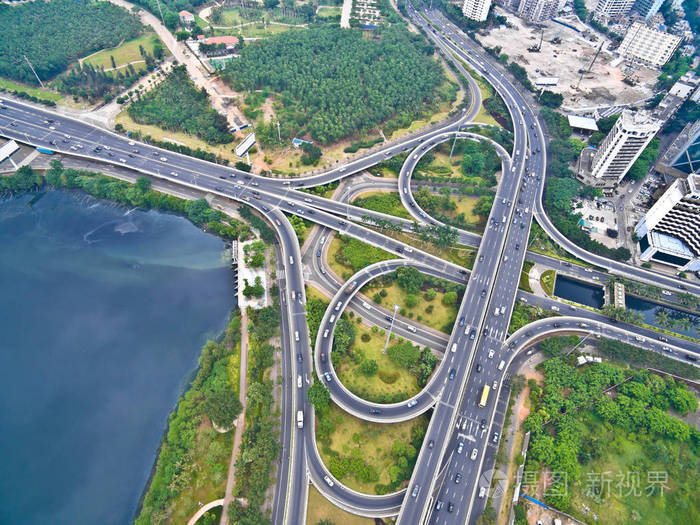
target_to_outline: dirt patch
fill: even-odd
[[[609,50],[613,42],[603,35],[582,24],[574,17],[565,17],[565,22],[577,28],[572,29],[550,20],[537,26],[522,20],[510,13],[497,8],[497,13],[506,16],[511,27],[495,28],[486,35],[479,35],[478,40],[484,45],[490,47],[500,46],[509,59],[525,68],[532,83],[539,77],[559,77],[558,85],[546,88],[564,96],[564,106],[572,110],[617,104],[626,104],[638,102],[653,95],[653,88],[659,73],[643,67],[629,68]],[[542,43],[539,52],[529,52],[528,48],[537,46],[541,39]],[[589,69],[599,49],[601,49],[590,72],[580,73]],[[633,80],[634,86],[624,82],[625,78]]]

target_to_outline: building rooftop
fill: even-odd
[[[233,45],[237,44],[240,40],[234,36],[219,36],[217,37],[211,37],[201,40],[201,43],[208,45],[216,45],[220,44]]]
[[[573,128],[579,129],[583,129],[589,131],[599,131],[595,119],[591,117],[586,117],[575,115],[567,115],[569,125]]]
[[[682,257],[691,259],[695,257],[695,255],[682,240],[656,231],[651,231],[648,235],[652,245],[665,252]]]

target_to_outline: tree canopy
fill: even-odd
[[[403,28],[396,26],[381,29],[379,40],[365,39],[360,31],[342,29],[332,26],[323,26],[301,31],[286,32],[244,47],[238,60],[230,62],[222,74],[225,81],[240,91],[269,90],[279,95],[278,117],[286,134],[302,135],[308,132],[314,139],[324,144],[335,141],[347,135],[365,131],[394,116],[406,114],[416,115],[421,106],[433,103],[438,97],[438,88],[445,80],[440,65],[429,56],[434,50],[418,35],[412,35]]]
[[[94,2],[70,0],[53,0],[49,2],[39,0],[14,6],[0,4],[0,75],[34,85],[39,84],[23,56],[27,56],[40,78],[45,81],[66,70],[70,63],[93,52],[118,45],[121,41],[132,38],[139,34],[143,27],[136,17],[121,8],[106,2]]]

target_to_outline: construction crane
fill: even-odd
[[[542,29],[539,43],[528,48],[527,49],[529,52],[536,53],[540,52],[543,40],[544,33],[544,29]]]
[[[590,64],[586,70],[578,70],[581,74],[578,81],[573,89],[578,90],[581,81],[584,75],[590,72],[603,47],[604,41],[601,42]]]

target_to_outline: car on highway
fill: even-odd
[[[464,326],[465,318],[463,315],[462,317],[460,317],[459,321],[459,325],[460,327]]]
[[[302,361],[303,363],[303,355],[301,353],[297,353],[297,362],[301,363]]]
[[[483,369],[482,365],[479,362],[476,366],[476,372],[481,372]]]
[[[482,430],[486,428],[486,419],[484,418],[482,418],[480,422],[480,427]]]
[[[478,449],[474,447],[471,453],[470,458],[471,460],[475,460],[477,458],[478,454]]]
[[[302,388],[302,376],[300,375],[298,375],[297,382],[297,386],[299,389]]]
[[[482,289],[481,294],[481,296],[482,298],[486,296],[487,292],[487,290],[486,289]]]
[[[456,369],[454,368],[452,368],[449,373],[449,380],[453,380],[456,374]]]
[[[420,490],[420,489],[419,485],[415,485],[411,494],[413,498],[416,498]]]
[[[493,357],[495,353],[495,352],[492,348],[488,353],[488,357],[489,359],[493,358]]]
[[[498,443],[499,438],[499,434],[498,432],[494,432],[492,438],[492,442],[494,443]]]
[[[451,502],[449,502],[448,505],[447,509],[448,513],[452,513],[454,508],[454,504]]]
[[[440,511],[444,505],[444,503],[443,501],[438,499],[435,506],[435,511]]]
[[[457,454],[461,454],[463,450],[464,446],[464,442],[463,441],[459,441],[458,443],[457,450]]]
[[[369,413],[373,415],[378,415],[382,413],[382,410],[378,408],[373,408],[373,407],[369,409]]]
[[[472,329],[469,335],[470,340],[474,340],[475,339],[476,331],[475,329]]]
[[[324,477],[324,481],[331,487],[335,486],[334,485],[334,483],[327,475],[325,476]]]
[[[324,364],[327,360],[327,357],[325,353],[326,352],[321,352],[320,356],[322,364],[323,362]]]
[[[332,377],[329,372],[325,372],[324,375],[324,379],[325,377],[326,382],[330,383],[332,381]]]
[[[418,401],[416,399],[412,399],[414,400],[410,400],[407,404],[407,407],[410,408],[411,408],[417,405]]]
[[[434,440],[430,440],[428,443],[428,448],[431,449],[434,447]]]
[[[460,473],[456,473],[454,477],[454,482],[459,485],[462,479],[462,474]]]

